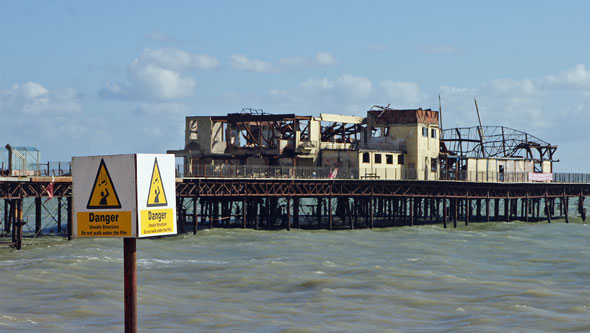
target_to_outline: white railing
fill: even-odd
[[[192,172],[182,172],[182,165],[177,165],[177,177],[233,178],[280,178],[303,179],[367,179],[390,180],[417,180],[419,175],[424,175],[424,171],[407,168],[399,169],[391,168],[383,168],[363,169],[349,168],[274,166],[258,166],[242,165],[238,166],[225,164],[221,165],[193,165]],[[528,172],[480,172],[460,170],[452,170],[448,171],[442,171],[434,177],[432,173],[428,173],[429,180],[480,182],[524,183],[532,182]],[[552,176],[554,182],[590,183],[590,174],[557,173]]]

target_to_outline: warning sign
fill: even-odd
[[[175,187],[176,183],[175,172],[175,163],[173,155],[160,155],[138,154],[137,159],[138,217],[138,237],[147,237],[159,235],[165,235],[176,234],[176,212]]]
[[[86,208],[89,209],[106,209],[121,208],[121,204],[108,170],[104,161],[104,159],[101,159],[99,166]]]
[[[159,207],[168,205],[166,197],[165,190],[163,186],[162,180],[157,158],[155,158],[152,173],[147,202],[146,207]]]
[[[75,237],[117,237],[136,238],[176,234],[176,184],[174,155],[162,154],[130,154],[126,155],[116,155],[73,157],[72,162],[72,190],[74,223],[72,232]]]

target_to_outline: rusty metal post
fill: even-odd
[[[332,204],[332,197],[329,197],[327,198],[328,202],[328,206],[329,224],[329,230],[332,230],[333,225],[333,221]]]
[[[489,191],[488,189],[487,195],[486,202],[485,200],[486,208],[486,222],[490,222],[490,204]]]
[[[40,234],[41,229],[42,225],[41,197],[35,197],[35,235]]]
[[[470,199],[466,199],[465,202],[465,226],[468,226],[470,217],[471,209],[471,201]]]
[[[443,201],[443,224],[444,228],[447,228],[447,201],[446,199],[442,199]]]
[[[297,229],[300,229],[299,213],[300,205],[300,199],[301,198],[297,197],[293,199],[294,201],[294,202],[293,221]]]
[[[354,216],[353,221],[350,222],[354,224],[354,225],[358,225],[358,215],[360,214],[359,211],[359,207],[358,203],[360,199],[356,198],[358,199],[353,199],[353,208]]]
[[[257,198],[254,202],[254,226],[255,230],[258,230],[259,226],[259,216],[262,211],[261,204],[262,206],[261,200]],[[260,213],[259,212],[260,209]]]
[[[319,197],[317,199],[317,204],[316,213],[317,217],[318,227],[321,228],[322,222],[322,199],[323,198]]]
[[[416,206],[416,203],[414,198],[410,198],[410,214],[409,225],[412,226],[413,226],[414,222],[414,218]]]
[[[286,209],[286,225],[287,231],[290,231],[291,225],[291,199],[292,198],[288,197],[285,199],[287,200]]]
[[[242,201],[242,229],[245,229],[247,225],[247,209],[248,211],[247,204],[247,199],[245,196]]]
[[[57,216],[57,232],[60,233],[61,233],[62,225],[61,227],[62,221],[62,211],[61,213],[62,207],[62,197],[58,197],[57,200],[58,200],[58,204],[57,209],[58,209]]]
[[[569,209],[569,199],[570,198],[566,197],[561,198],[565,201],[563,202],[564,208],[565,223],[569,223],[569,215],[568,217]]]
[[[578,202],[578,209],[580,214],[583,221],[584,223],[586,220],[586,210],[584,207],[584,203],[585,197],[581,195],[580,196]]]
[[[457,198],[453,198],[453,206],[454,204],[453,211],[454,215],[453,220],[453,227],[456,228],[457,228],[458,212],[458,200]]]
[[[495,221],[499,221],[499,207],[500,199],[494,199],[494,219]]]
[[[5,199],[4,202],[4,230],[8,236],[8,233],[10,233],[10,212],[11,206],[9,200],[10,199]]]
[[[67,197],[67,208],[68,212],[67,217],[67,236],[68,240],[72,240],[73,220],[73,212],[72,197],[70,196],[71,197]]]
[[[16,244],[16,213],[17,215],[16,200],[11,198],[10,203],[10,215],[11,235],[11,239],[13,244]]]
[[[17,204],[16,225],[16,250],[20,250],[22,248],[23,228],[24,223],[23,218],[23,199],[21,198],[17,200]]]
[[[545,207],[545,213],[549,224],[550,223],[551,223],[551,215],[550,199],[548,199],[547,189],[545,192],[545,201],[544,199]]]
[[[505,200],[504,198],[504,208],[505,220],[506,222],[510,222],[510,201],[507,197]]]
[[[198,198],[194,196],[193,201],[193,235],[196,235],[198,228],[198,221],[197,206],[197,202]]]
[[[397,198],[393,198],[393,211],[391,214],[391,224],[394,225],[395,225],[395,215],[398,214],[398,210],[399,202]]]
[[[124,304],[125,326],[125,332],[128,333],[133,332],[133,333],[137,332],[137,288],[136,265],[136,238],[124,238]]]
[[[374,198],[371,196],[369,200],[369,211],[370,217],[369,221],[370,225],[370,229],[372,229],[374,224],[374,213],[373,209],[374,203],[373,204]]]

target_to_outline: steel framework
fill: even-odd
[[[473,127],[445,129],[441,138],[441,152],[463,157],[481,157],[504,158],[524,158],[535,161],[548,160],[553,161],[553,155],[556,151],[557,147],[528,133],[502,126],[477,126]]]

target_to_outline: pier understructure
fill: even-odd
[[[179,231],[196,233],[199,228],[246,228],[272,230],[281,229],[348,229],[437,224],[456,227],[459,222],[463,223],[519,220],[529,222],[564,219],[567,224],[571,216],[578,216],[585,220],[584,198],[590,195],[590,183],[491,183],[456,181],[440,181],[309,179],[262,178],[258,179],[230,178],[178,178],[176,188]],[[30,237],[36,237],[49,227],[55,227],[54,233],[70,238],[72,221],[71,178],[36,177],[28,179],[10,179],[0,178],[0,197],[4,202],[0,209],[4,236],[10,236],[12,246],[20,249],[25,232]],[[47,209],[49,196],[57,208],[53,210]],[[31,223],[22,217],[33,214],[35,223]],[[41,222],[45,215],[45,227]],[[35,214],[27,212],[34,209]]]

